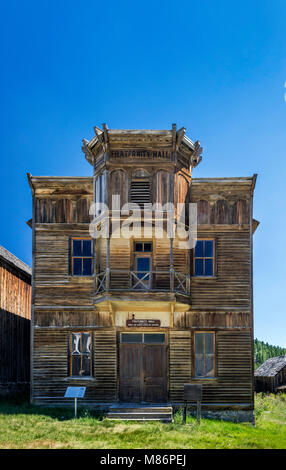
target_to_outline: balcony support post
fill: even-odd
[[[171,236],[170,241],[170,291],[173,292],[174,292],[174,271],[173,254],[173,239]]]
[[[108,292],[110,288],[110,237],[109,235],[107,239],[106,256],[106,291]]]

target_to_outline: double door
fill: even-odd
[[[167,399],[166,383],[166,337],[165,333],[121,333],[120,340],[120,376],[119,397],[121,402],[152,403],[165,402]]]

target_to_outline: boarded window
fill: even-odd
[[[193,274],[196,276],[214,276],[214,262],[215,258],[214,251],[214,240],[197,240],[194,252],[193,263]]]
[[[131,184],[130,197],[130,202],[138,204],[142,209],[144,208],[144,204],[148,204],[151,202],[150,187],[150,183],[149,179],[141,179],[139,180],[135,179],[137,180],[132,180]]]
[[[70,338],[70,376],[92,376],[92,354],[91,347],[92,343],[91,338],[91,332],[72,332]]]
[[[91,239],[72,239],[72,257],[71,261],[72,273],[73,276],[91,276],[93,273],[93,244]]]
[[[215,373],[214,369],[215,357],[215,336],[214,332],[195,332],[195,377],[214,377]]]

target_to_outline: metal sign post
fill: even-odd
[[[202,390],[202,385],[200,384],[184,384],[184,401],[183,420],[183,424],[187,423],[186,422],[187,408],[187,402],[197,402],[197,420],[200,425],[201,414],[201,410]]]
[[[84,398],[86,387],[74,387],[70,386],[72,387],[67,387],[64,398],[74,398],[74,408],[75,418],[77,418],[77,399],[80,398]]]

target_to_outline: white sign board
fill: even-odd
[[[86,387],[79,387],[69,386],[71,387],[67,387],[64,398],[84,398]]]

